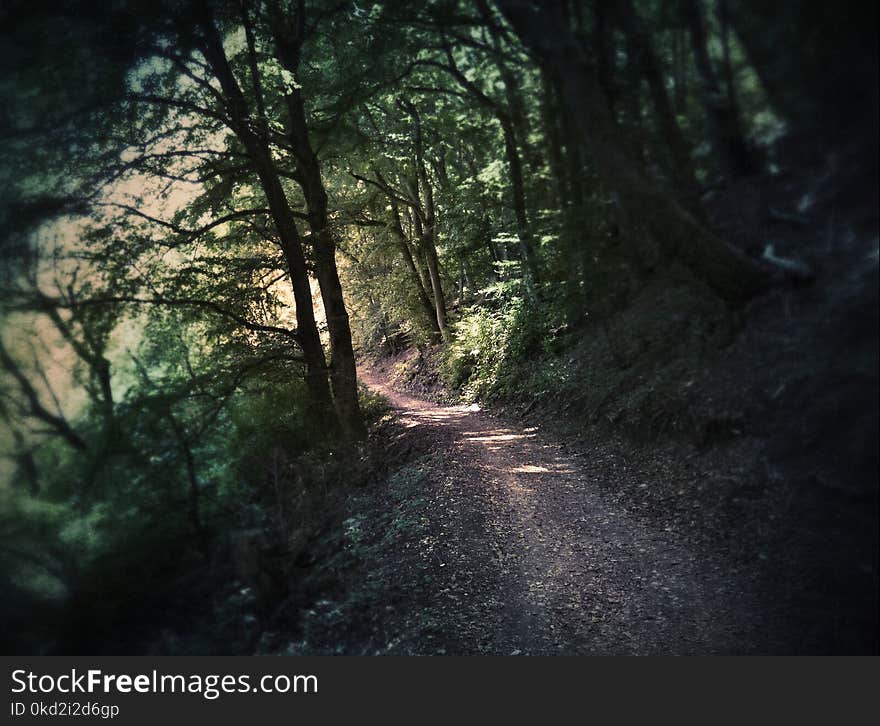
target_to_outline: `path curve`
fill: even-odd
[[[388,400],[412,435],[431,437],[433,446],[446,448],[439,470],[430,474],[442,484],[432,515],[446,573],[439,580],[437,598],[447,598],[463,635],[458,650],[504,654],[694,654],[753,652],[761,639],[761,607],[744,584],[737,582],[722,560],[691,547],[670,530],[660,531],[633,517],[598,485],[588,463],[565,452],[560,444],[537,429],[508,424],[474,406],[437,405],[396,391],[373,373],[361,373],[362,382]]]

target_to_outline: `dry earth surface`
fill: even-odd
[[[771,635],[778,632],[778,614],[760,583],[724,557],[682,538],[673,527],[657,525],[635,515],[597,480],[606,470],[539,429],[508,423],[473,406],[439,405],[394,390],[375,373],[365,372],[360,378],[395,407],[405,437],[416,437],[433,452],[419,484],[421,536],[417,542],[399,542],[401,548],[412,551],[399,562],[400,583],[389,597],[379,634],[374,633],[375,652],[535,654],[687,654],[781,652],[791,647]],[[408,560],[428,569],[415,602],[408,585]],[[610,453],[594,451],[596,458]]]

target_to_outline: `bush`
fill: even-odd
[[[551,346],[551,330],[565,315],[564,307],[555,300],[543,300],[538,306],[519,280],[500,283],[483,291],[486,303],[464,309],[460,319],[453,327],[453,340],[446,349],[441,364],[441,372],[447,385],[460,390],[464,399],[470,401],[508,395],[516,393],[520,384],[523,363],[547,355]]]

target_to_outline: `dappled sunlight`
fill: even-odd
[[[464,437],[469,441],[485,443],[497,443],[517,441],[536,437],[535,434],[518,434],[513,432],[508,429],[497,429],[486,431],[470,431],[463,432]]]
[[[513,467],[508,470],[512,473],[549,473],[552,471],[546,467],[526,464],[527,465],[522,465]]]
[[[467,410],[462,407],[445,407],[416,411],[409,411],[404,417],[407,426],[411,427],[423,424],[432,424],[447,425],[460,423],[468,414]]]
[[[466,416],[466,412],[456,408],[444,408],[428,411],[418,412],[416,415],[420,418],[441,422],[453,420],[457,421],[462,419]]]
[[[546,466],[527,464],[515,466],[503,470],[513,474],[551,474],[555,475],[564,474],[573,474],[577,471],[570,465],[564,464],[551,464]]]
[[[469,449],[480,456],[479,468],[504,482],[505,487],[511,494],[529,499],[536,493],[535,485],[545,486],[552,485],[557,477],[566,477],[577,473],[573,465],[560,457],[554,446],[538,441],[539,427],[516,428],[496,425],[482,416],[478,405],[439,405],[419,400],[393,390],[383,383],[374,379],[369,374],[365,377],[373,389],[386,396],[399,411],[402,424],[409,429],[421,426],[450,428],[456,432],[456,446],[460,449]]]
[[[713,2],[363,2],[202,0],[147,4],[0,0],[0,175],[0,576],[4,642],[13,653],[272,654],[482,655],[870,652],[877,639],[876,476],[878,212],[876,202],[876,4]]]

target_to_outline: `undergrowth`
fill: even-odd
[[[533,291],[528,289],[520,279],[495,284],[481,291],[478,303],[462,310],[459,319],[453,326],[453,339],[443,352],[440,363],[441,375],[448,386],[459,391],[462,399],[468,402],[506,397],[520,393],[524,386],[538,390],[557,383],[564,373],[555,357],[561,349],[553,330],[565,324],[567,313],[563,299],[545,299],[538,305]],[[528,372],[522,367],[525,362],[532,362],[534,370]]]

